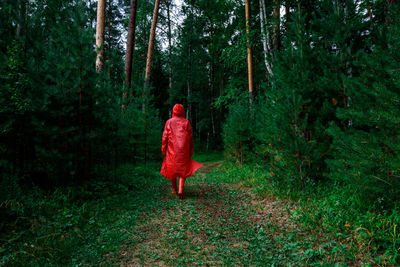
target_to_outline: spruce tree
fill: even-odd
[[[373,205],[378,208],[386,208],[392,206],[394,201],[398,201],[400,194],[400,145],[399,141],[400,133],[400,50],[400,23],[398,19],[398,12],[392,12],[393,19],[389,27],[385,25],[375,25],[375,37],[378,42],[371,46],[371,53],[363,55],[357,63],[360,70],[360,77],[354,77],[346,82],[347,94],[351,102],[347,108],[343,107],[337,109],[337,116],[340,121],[330,125],[329,132],[333,139],[331,148],[333,159],[327,160],[329,169],[329,177],[335,181],[338,181],[340,186],[344,186],[350,189],[349,194],[353,199],[355,204],[359,207],[369,208]]]

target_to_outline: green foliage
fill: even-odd
[[[230,105],[230,109],[223,130],[223,135],[226,153],[233,156],[239,163],[243,163],[246,160],[250,161],[252,155],[251,151],[254,145],[254,140],[253,131],[254,129],[252,121],[253,114],[251,108],[250,110],[248,99],[244,98],[244,99],[235,103]]]
[[[399,169],[398,123],[399,119],[398,94],[398,21],[389,24],[375,25],[372,30],[364,12],[358,9],[353,0],[343,3],[328,1],[316,1],[311,9],[307,5],[295,7],[283,38],[283,48],[276,52],[273,62],[273,75],[266,84],[260,83],[258,97],[251,106],[236,92],[243,90],[240,85],[240,78],[232,78],[226,93],[218,99],[217,104],[229,106],[229,111],[224,128],[224,141],[227,152],[241,162],[253,162],[264,165],[269,169],[270,181],[286,192],[302,189],[303,193],[312,190],[313,186],[330,178],[333,183],[339,186],[351,186],[354,193],[353,204],[363,209],[368,209],[372,206],[381,209],[391,208],[399,198],[399,182],[397,170]],[[230,52],[233,47],[223,51],[229,56],[225,61],[228,66],[238,58]],[[393,9],[391,16],[396,18],[397,14]]]
[[[357,205],[366,209],[373,205],[380,210],[390,208],[399,200],[400,192],[400,153],[399,135],[400,107],[400,70],[399,66],[400,58],[399,48],[400,44],[399,34],[400,24],[397,20],[387,28],[385,27],[376,30],[380,32],[387,31],[386,36],[374,49],[374,53],[364,56],[357,63],[360,67],[360,76],[349,81],[345,84],[347,94],[349,98],[349,107],[337,109],[337,117],[341,119],[339,123],[332,123],[328,131],[333,139],[331,147],[334,157],[328,161],[329,167],[329,177],[343,185],[351,187]]]
[[[86,183],[79,186],[60,188],[50,193],[35,187],[29,192],[19,196],[14,195],[14,201],[2,202],[0,212],[2,216],[7,208],[8,217],[3,217],[0,236],[3,244],[0,251],[0,264],[5,266],[60,265],[77,265],[86,264],[97,265],[106,263],[111,264],[111,260],[117,257],[123,244],[132,244],[130,229],[142,218],[138,215],[150,207],[158,207],[161,203],[153,200],[158,196],[150,186],[162,182],[157,170],[158,164],[151,163],[147,166],[134,166],[130,164],[123,165],[112,172],[106,173],[95,182]]]
[[[152,159],[160,159],[161,137],[163,128],[162,128],[160,119],[154,115],[157,111],[150,105],[145,103],[146,111],[143,110],[143,98],[139,97],[130,99],[132,100],[125,110],[122,112],[118,127],[119,157],[123,162]],[[143,90],[140,86],[138,91]]]
[[[399,260],[399,246],[400,234],[398,227],[400,222],[399,207],[386,211],[361,210],[359,204],[354,200],[355,196],[351,186],[344,186],[338,187],[332,184],[324,184],[308,188],[308,193],[299,194],[297,188],[289,188],[281,185],[270,173],[275,169],[267,169],[263,166],[258,164],[246,164],[240,165],[226,160],[216,171],[208,175],[208,181],[215,181],[237,185],[254,193],[263,200],[274,199],[278,197],[277,201],[283,201],[293,221],[298,224],[298,229],[302,229],[302,237],[306,232],[307,240],[316,242],[320,245],[318,250],[311,249],[301,256],[305,258],[329,258],[330,252],[338,256],[347,258],[348,263],[354,261],[354,256],[362,254],[361,260],[366,260],[369,253],[372,262],[383,264],[396,264]],[[285,243],[285,250],[294,250],[299,243],[293,244],[293,240],[286,237],[281,241]],[[301,245],[304,250],[308,247],[307,242]],[[295,235],[298,243],[299,234]]]

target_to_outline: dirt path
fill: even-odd
[[[153,201],[161,204],[154,208],[150,208],[140,215],[141,219],[131,234],[132,242],[124,246],[120,253],[120,266],[180,266],[205,265],[209,266],[222,265],[282,265],[295,264],[299,265],[337,263],[348,261],[341,255],[344,247],[329,240],[322,242],[315,237],[302,231],[292,220],[289,212],[294,207],[273,198],[259,199],[247,189],[240,188],[236,185],[221,183],[213,170],[221,164],[221,161],[208,164],[187,181],[185,189],[186,199],[178,200],[176,196],[171,194],[171,188],[166,184],[154,188],[155,192],[159,191],[158,198]]]
[[[170,189],[167,185],[158,189],[164,192],[158,200],[165,203],[164,208],[157,210],[150,210],[142,214],[143,218],[132,236],[134,245],[126,245],[121,252],[121,265],[125,266],[182,265],[217,265],[226,264],[230,265],[257,264],[265,264],[276,258],[274,254],[280,245],[274,240],[281,238],[282,234],[295,229],[283,205],[272,199],[257,200],[251,193],[234,188],[234,186],[221,183],[210,178],[213,169],[222,163],[220,161],[208,164],[187,181],[185,189],[185,198],[182,202],[170,193]]]

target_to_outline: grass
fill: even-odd
[[[151,189],[157,184],[165,182],[158,177],[156,169],[158,164],[154,164],[148,169],[129,165],[121,166],[115,174],[124,173],[124,177],[120,177],[106,181],[99,181],[79,187],[72,187],[49,194],[36,188],[28,195],[19,200],[19,204],[7,209],[8,218],[4,218],[0,237],[2,241],[0,256],[0,266],[18,266],[77,265],[84,264],[97,265],[103,263],[115,254],[118,254],[122,244],[130,241],[130,227],[135,224],[142,210],[150,208],[149,205],[159,208],[162,203],[149,201],[160,193]],[[3,206],[2,215],[6,212]],[[127,184],[127,177],[131,178]]]
[[[2,208],[3,215],[7,210],[8,217],[3,220],[1,235],[0,266],[103,265],[172,265],[176,266],[201,265],[325,265],[396,264],[399,238],[397,227],[399,216],[387,214],[352,214],[350,209],[341,210],[332,203],[344,201],[322,192],[318,197],[304,197],[291,200],[286,192],[281,192],[269,183],[270,173],[259,166],[241,166],[223,161],[222,154],[215,153],[211,155],[197,155],[193,158],[207,166],[187,180],[185,188],[186,199],[180,201],[171,192],[169,182],[159,175],[160,163],[148,163],[147,167],[126,164],[109,174],[108,180],[101,180],[81,187],[58,190],[50,194],[38,189],[13,204]]]
[[[278,198],[287,205],[294,204],[289,210],[292,220],[313,237],[318,237],[316,242],[323,242],[327,240],[346,246],[345,252],[347,258],[352,259],[348,262],[360,263],[360,262],[385,265],[390,264],[395,265],[400,264],[400,232],[398,228],[400,224],[400,208],[395,208],[391,210],[369,210],[361,209],[352,198],[353,194],[350,189],[325,184],[318,186],[310,186],[304,191],[279,185],[269,171],[262,166],[256,165],[239,165],[228,161],[214,174],[227,183],[238,184],[242,187],[247,188],[260,198]]]

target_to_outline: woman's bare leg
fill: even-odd
[[[177,179],[175,178],[173,179],[171,179],[172,189],[172,194],[176,194],[177,192]]]
[[[184,189],[185,178],[180,177],[179,180],[179,190],[178,195],[180,199],[183,199],[184,197],[183,191]]]

